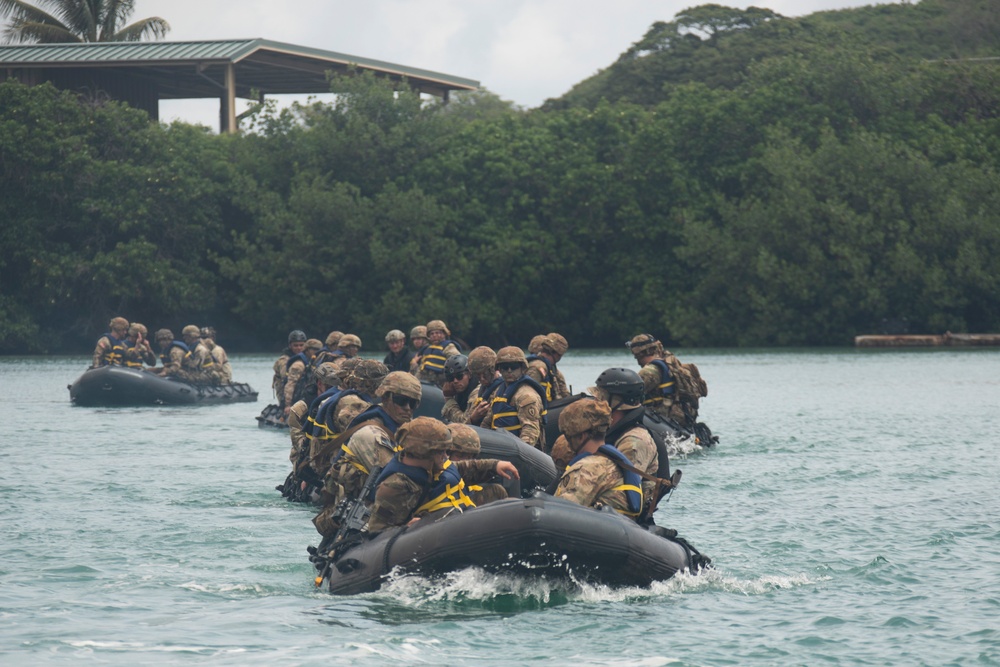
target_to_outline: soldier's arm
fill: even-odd
[[[446,422],[461,423],[467,423],[467,418],[464,411],[462,411],[455,398],[453,397],[446,400],[446,401],[442,409],[442,420]]]
[[[283,390],[284,396],[284,401],[286,408],[286,412],[291,403],[294,394],[295,386],[302,375],[304,371],[304,364],[300,361],[295,361],[288,370],[287,376]]]
[[[540,384],[546,376],[547,372],[544,363],[536,362],[532,362],[529,366],[525,374]]]
[[[108,344],[106,337],[102,337],[98,341],[93,354],[92,363],[92,367],[100,367],[101,359]]]
[[[534,446],[538,443],[541,433],[541,398],[533,391],[529,390],[523,393],[526,398],[520,400],[517,407],[518,417],[522,427],[519,438],[528,444]]]
[[[590,472],[582,466],[578,464],[567,469],[560,481],[554,496],[566,499],[586,507],[592,507],[596,500],[599,489]]]
[[[452,461],[463,478],[468,483],[479,483],[491,480],[496,473],[496,468],[499,461],[495,459],[471,459],[473,460]]]
[[[390,476],[381,483],[376,490],[375,499],[368,526],[369,532],[378,532],[390,527],[404,525],[410,521],[420,498],[420,488],[411,480],[404,475],[397,473]]]

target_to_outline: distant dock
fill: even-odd
[[[866,335],[856,336],[854,340],[856,347],[965,347],[990,346],[1000,346],[1000,334],[955,334],[948,332],[942,335]]]

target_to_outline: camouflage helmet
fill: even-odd
[[[341,385],[351,375],[353,371],[363,360],[361,357],[354,357],[342,360],[337,367],[337,378],[341,381]]]
[[[462,376],[469,369],[469,358],[463,354],[450,356],[445,362],[444,367],[444,372],[446,380],[450,381]]]
[[[148,330],[143,324],[139,323],[132,323],[128,329],[128,335],[140,335],[144,337],[148,336]]]
[[[155,341],[166,340],[170,341],[174,340],[174,336],[171,330],[165,328],[156,331],[155,336]]]
[[[118,316],[111,319],[108,324],[109,330],[127,330],[129,327],[129,323],[127,319],[123,317]]]
[[[478,456],[481,450],[480,438],[476,431],[469,425],[458,423],[452,423],[447,426],[452,436],[453,443],[450,449],[451,452],[472,457]]]
[[[565,355],[569,347],[568,342],[565,337],[560,334],[552,332],[546,335],[542,343],[542,349],[560,355],[560,356]]]
[[[322,383],[328,387],[333,386],[337,383],[338,379],[337,374],[337,369],[335,365],[329,362],[323,362],[315,370],[314,375],[317,381]]]
[[[307,338],[306,334],[301,330],[294,330],[289,333],[288,338],[288,343],[290,344],[294,342],[305,342]]]
[[[359,359],[359,361],[351,366],[351,371],[343,378],[342,386],[370,395],[374,394],[389,372],[388,367],[380,361],[369,359]],[[349,362],[345,361],[344,366]]]
[[[519,363],[526,367],[527,367],[527,361],[523,351],[519,347],[513,346],[507,346],[497,351],[496,362],[497,365],[505,363]]]
[[[362,342],[360,338],[353,334],[344,334],[340,339],[337,345],[340,348],[345,348],[349,346],[355,346],[360,349],[362,346]]]
[[[542,345],[545,339],[545,335],[535,335],[531,340],[528,345],[527,350],[529,354],[539,354],[542,350]]]
[[[563,471],[568,465],[571,460],[575,457],[575,453],[570,446],[565,435],[560,435],[553,445],[550,455],[558,471]]]
[[[405,341],[406,336],[402,331],[397,329],[393,329],[386,334],[385,338],[385,342],[389,343],[396,341]]]
[[[209,326],[201,327],[200,334],[201,338],[207,338],[216,339],[216,331],[213,327]]]
[[[496,353],[490,348],[486,346],[481,346],[472,350],[468,356],[468,367],[471,373],[478,375],[494,371],[497,357]]]
[[[323,348],[323,343],[317,339],[308,339],[306,342],[305,349],[310,350],[318,351]]]
[[[452,447],[453,443],[452,435],[448,428],[439,420],[429,417],[418,417],[399,427],[396,432],[396,440],[403,453],[409,456],[426,459],[436,452],[446,451]]]
[[[420,381],[409,373],[402,371],[395,371],[390,373],[385,377],[376,390],[376,396],[381,397],[388,393],[408,397],[419,401],[422,396],[422,389]]]
[[[329,349],[335,348],[343,335],[343,333],[335,330],[329,333],[324,342],[325,346]]]
[[[606,432],[610,425],[610,408],[606,402],[593,399],[581,399],[570,404],[563,409],[559,416],[559,429],[567,438],[591,431]]]
[[[632,352],[633,356],[639,357],[648,354],[655,354],[662,349],[662,344],[652,334],[644,333],[635,336],[626,343],[626,347]]]
[[[411,330],[410,335],[411,340],[417,338],[427,339],[427,327],[423,325],[417,325]]]
[[[434,331],[443,331],[446,336],[450,336],[451,333],[444,321],[440,320],[431,320],[426,326],[427,335]]]
[[[201,330],[197,325],[186,325],[182,330],[182,337],[186,338],[189,337],[196,337],[200,338]]]

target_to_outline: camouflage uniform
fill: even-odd
[[[292,357],[290,350],[286,349],[278,359],[274,362],[273,367],[272,389],[274,397],[280,401],[284,395],[283,391],[286,379],[286,368],[288,360]]]
[[[645,402],[645,408],[664,417],[675,421],[680,424],[685,424],[687,419],[682,408],[677,400],[676,387],[673,396],[661,396],[658,391],[659,385],[663,382],[661,370],[651,363],[644,366],[639,370],[639,374],[643,381],[646,395],[656,397]],[[658,357],[667,360],[672,359],[673,355],[669,352],[665,352]]]
[[[143,344],[136,344],[127,348],[124,355],[125,365],[138,368],[144,364],[151,367],[155,366],[157,357],[144,339]]]
[[[652,476],[656,476],[659,466],[658,454],[655,442],[647,429],[641,426],[635,426],[624,433],[613,443],[614,447],[628,458],[634,467]],[[642,485],[644,498],[647,499],[651,497],[655,484],[644,479]]]
[[[161,359],[162,363],[162,368],[161,373],[164,377],[173,375],[186,380],[186,375],[183,369],[186,353],[180,347],[174,346],[169,349],[166,360]]]
[[[190,354],[185,355],[180,375],[189,382],[201,384],[217,384],[218,376],[214,369],[214,362],[208,348],[199,341],[190,346]]]
[[[284,385],[282,389],[282,398],[281,405],[287,406],[292,404],[296,388],[299,382],[305,374],[306,370],[306,365],[300,358],[289,365],[285,374]]]
[[[552,386],[552,401],[569,397],[570,393],[565,379],[554,363],[550,361],[552,372],[551,384]],[[530,360],[526,374],[540,384],[546,383],[549,373],[549,369],[544,360],[540,358]]]
[[[560,480],[554,496],[566,499],[587,507],[595,507],[607,505],[620,512],[627,512],[629,508],[624,491],[614,489],[624,484],[624,477],[618,465],[610,459],[599,454],[595,454],[586,457],[567,468]]]
[[[287,417],[287,423],[291,440],[291,447],[289,458],[293,465],[296,465],[304,448],[309,447],[310,443],[309,439],[303,428],[309,408],[309,406],[304,400],[300,400],[292,406]]]
[[[466,484],[466,491],[477,507],[498,500],[506,499],[508,495],[502,484],[492,483],[496,473],[497,459],[472,459],[468,460],[454,461]]]
[[[468,387],[461,393],[447,398],[442,408],[441,418],[446,423],[468,423],[468,416],[478,395],[479,386],[474,377],[470,378]],[[462,407],[462,403],[465,403],[465,408]]]
[[[232,367],[227,354],[224,348],[208,338],[203,340],[203,343],[209,351],[214,363],[215,372],[221,384],[232,384]]]
[[[336,470],[335,483],[339,484],[345,497],[354,498],[359,494],[371,470],[377,467],[383,467],[394,457],[395,443],[391,435],[380,423],[365,425],[354,433],[345,445],[346,449],[339,461]],[[333,492],[329,483],[326,491]]]
[[[446,382],[445,377],[443,372],[435,372],[428,369],[419,368],[422,357],[415,357],[415,366],[412,361],[410,365],[415,367],[416,371],[415,375],[420,380],[436,386],[440,388]],[[450,343],[442,350],[441,355],[447,358],[460,354],[460,351],[454,343]]]

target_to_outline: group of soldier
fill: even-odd
[[[560,473],[548,491],[588,507],[609,507],[636,520],[650,521],[659,499],[671,486],[671,481],[658,478],[658,446],[642,419],[648,409],[680,425],[694,424],[699,397],[708,393],[694,365],[682,364],[653,336],[642,333],[626,343],[641,369],[610,368],[599,375],[588,396],[564,403],[558,421],[560,436],[551,445],[545,442],[546,410],[552,402],[571,397],[571,391],[557,365],[569,349],[567,339],[556,332],[537,336],[528,344],[528,354],[514,345],[495,350],[481,345],[464,355],[443,321],[435,320],[411,330],[411,349],[406,350],[403,331],[391,330],[385,339],[390,351],[383,362],[359,357],[360,337],[333,331],[324,343],[295,330],[289,335],[289,347],[275,365],[275,387],[290,429],[292,473],[280,488],[290,499],[314,501],[323,508],[312,521],[329,548],[338,532],[338,512],[345,502],[360,502],[370,506],[369,533],[411,523],[439,510],[460,511],[507,497],[502,480],[519,477],[511,462],[480,458],[480,436],[470,425],[509,433],[550,455]],[[446,399],[440,415],[414,417],[424,393],[422,382],[440,387]]]
[[[153,335],[159,351],[160,367],[156,366],[157,358],[147,337],[149,331],[143,324],[135,322],[131,323],[123,317],[115,317],[108,323],[109,330],[98,339],[92,359],[92,368],[115,365],[139,369],[165,377],[171,377],[197,384],[230,384],[232,380],[232,368],[225,350],[216,341],[216,330],[212,327],[199,327],[191,324],[182,328],[180,340],[176,340],[172,331],[168,329],[160,329]]]

